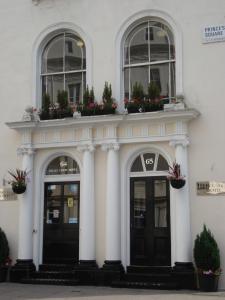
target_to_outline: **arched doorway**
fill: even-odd
[[[130,261],[131,265],[162,266],[171,266],[171,244],[170,221],[170,201],[169,184],[165,173],[168,171],[168,163],[161,154],[145,152],[137,156],[132,165],[130,171]]]
[[[50,162],[46,170],[44,188],[45,192],[44,196],[43,241],[43,263],[73,263],[78,261],[79,257],[79,211],[80,189],[80,183],[79,178],[80,170],[76,161],[67,156],[59,156]]]

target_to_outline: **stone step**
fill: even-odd
[[[74,286],[79,284],[79,280],[75,279],[60,279],[38,278],[32,278],[28,279],[23,279],[22,278],[21,283],[28,284],[32,284],[55,285],[73,286]]]
[[[148,273],[158,273],[163,274],[170,273],[172,272],[172,268],[168,266],[138,266],[132,265],[127,267],[127,273],[143,273],[141,274]]]
[[[41,264],[43,265],[39,265],[39,271],[73,271],[75,267],[75,264]]]
[[[146,282],[124,281],[116,281],[111,284],[111,287],[126,288],[146,289],[150,289],[169,290],[174,290],[178,289],[178,285],[174,282],[167,282],[169,283],[163,282]]]
[[[167,283],[173,281],[171,274],[155,273],[126,273],[128,274],[124,274],[123,278],[125,281],[132,282],[156,282],[154,283],[163,282]]]
[[[33,274],[33,278],[40,278],[57,279],[74,279],[75,277],[75,271],[38,271]]]

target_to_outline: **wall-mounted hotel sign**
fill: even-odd
[[[0,188],[0,201],[12,201],[17,200],[17,195],[13,192],[11,188],[3,187],[4,188]]]
[[[209,26],[205,26],[203,29],[202,35],[203,43],[217,42],[221,41],[225,41],[225,25],[211,25]]]
[[[196,186],[197,190],[197,195],[205,196],[218,195],[225,195],[225,182],[207,181],[203,181],[205,182],[197,182]]]

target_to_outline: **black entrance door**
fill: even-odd
[[[44,227],[43,250],[43,263],[72,263],[78,261],[79,241],[79,197],[80,193],[79,182],[68,182],[64,183],[45,183],[45,193],[44,216]]]
[[[170,229],[170,216],[169,193],[169,184],[166,177],[141,177],[139,178],[131,178],[130,181],[131,203],[130,217],[131,217],[130,223],[131,241],[131,264],[134,265],[159,266],[167,266],[171,265],[171,252]]]

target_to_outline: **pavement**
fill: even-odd
[[[155,290],[133,289],[124,289],[105,287],[76,286],[31,285],[18,284],[12,283],[0,283],[0,300],[71,300],[73,299],[78,300],[141,300],[204,300],[225,300],[225,291],[220,291],[216,293],[205,293],[193,291],[163,291]]]

